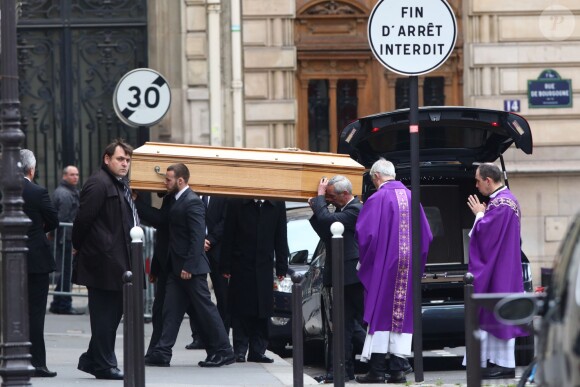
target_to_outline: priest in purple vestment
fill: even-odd
[[[486,163],[479,166],[475,175],[476,187],[481,194],[490,198],[488,205],[481,203],[476,195],[469,196],[467,204],[476,217],[470,236],[469,253],[469,270],[474,276],[474,293],[515,293],[524,292],[521,261],[520,229],[521,213],[518,201],[507,187],[502,184],[502,173],[498,166],[492,163]],[[482,373],[483,379],[515,378],[515,337],[528,335],[527,331],[521,327],[500,324],[495,318],[492,311],[482,309],[479,318],[480,326],[483,332],[481,364],[485,369]],[[491,363],[487,368],[487,361]]]
[[[411,347],[413,328],[413,319],[411,209],[411,193],[402,183],[395,180],[396,175],[394,164],[381,158],[371,166],[370,175],[377,190],[365,203],[359,215],[356,227],[356,235],[359,245],[360,259],[359,277],[365,289],[364,319],[368,326],[367,335],[361,357],[363,361],[369,361],[369,371],[366,375],[355,378],[360,383],[381,383],[385,382],[386,354],[390,354],[388,383],[405,383],[404,357],[411,355]],[[420,212],[422,273],[426,262],[429,246],[433,237],[422,206]]]

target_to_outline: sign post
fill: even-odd
[[[118,83],[114,92],[113,101],[113,105],[118,118],[125,124],[133,127],[148,126],[156,124],[162,119],[169,109],[171,102],[171,94],[169,85],[165,79],[161,74],[154,70],[146,68],[139,68],[126,73]]]
[[[368,40],[373,53],[379,62],[388,69],[399,74],[409,76],[409,95],[410,99],[409,123],[411,162],[412,220],[412,235],[413,315],[415,340],[413,342],[415,382],[424,382],[422,346],[421,299],[421,265],[420,246],[421,240],[420,215],[419,134],[418,99],[418,76],[431,72],[443,64],[451,54],[454,48],[457,36],[457,24],[455,16],[449,4],[444,0],[380,0],[375,6],[370,16],[368,24]]]

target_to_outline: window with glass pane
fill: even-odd
[[[308,122],[309,144],[309,150],[319,152],[329,152],[329,111],[328,80],[310,80],[308,90]]]

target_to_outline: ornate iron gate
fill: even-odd
[[[114,138],[121,137],[135,147],[142,145],[148,138],[148,131],[128,127],[118,120],[113,110],[112,99],[116,84],[127,71],[147,65],[147,0],[21,0],[21,16],[18,22],[18,52],[22,130],[26,133],[25,147],[33,150],[37,158],[37,181],[52,191],[60,181],[62,168],[68,165],[77,165],[83,181],[100,166],[103,148]]]

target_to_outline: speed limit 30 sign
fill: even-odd
[[[115,111],[120,120],[127,125],[135,127],[153,125],[157,123],[162,119],[169,109],[171,101],[171,95],[169,85],[163,76],[154,70],[146,68],[140,68],[131,71],[124,75],[118,83],[114,93],[113,102]]]

